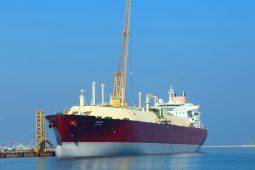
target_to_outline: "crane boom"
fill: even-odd
[[[121,107],[119,106],[126,107],[127,105],[127,103],[125,101],[126,81],[127,64],[128,56],[129,39],[130,33],[130,16],[131,4],[131,0],[126,0],[126,6],[124,23],[123,30],[123,35],[122,44],[121,55],[120,59],[119,72],[114,73],[114,84],[113,97],[111,102],[111,106],[112,105],[116,107]]]

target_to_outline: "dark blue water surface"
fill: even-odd
[[[219,148],[208,148],[206,149],[202,149],[200,153],[184,154],[159,155],[137,156],[115,157],[86,158],[76,159],[58,159],[54,157],[40,158],[6,158],[0,159],[0,170],[68,170],[77,170],[81,169],[96,170],[103,170],[107,169],[112,170],[139,170],[139,169],[143,170],[148,169],[152,170],[156,169],[161,170],[169,169],[178,170],[219,170],[223,169],[232,170],[239,170],[248,169],[255,170],[255,148]]]

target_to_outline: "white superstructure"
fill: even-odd
[[[154,123],[169,124],[188,127],[202,128],[202,124],[200,118],[199,106],[191,103],[186,103],[186,97],[184,92],[182,96],[176,96],[173,89],[171,87],[169,93],[169,99],[166,103],[161,99],[157,96],[150,94],[146,94],[145,107],[142,106],[142,93],[139,91],[138,96],[139,101],[138,107],[114,107],[104,102],[104,83],[102,86],[102,99],[100,103],[96,105],[95,94],[96,90],[95,86],[96,82],[92,82],[92,105],[85,105],[84,89],[80,91],[80,106],[73,106],[67,110],[66,114],[71,115],[86,115],[93,116],[101,118],[115,119],[124,120],[129,120],[145,122]],[[150,105],[152,102],[152,106]]]

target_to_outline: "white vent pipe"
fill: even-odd
[[[156,96],[154,96],[154,105],[155,107],[158,106],[158,97]]]
[[[173,90],[172,86],[170,86],[170,90],[168,91],[169,97],[169,101],[167,102],[172,103],[172,99],[174,95],[174,88]]]
[[[85,103],[85,99],[84,94],[85,92],[82,88],[80,91],[80,112],[82,112],[84,108]]]
[[[146,102],[145,100],[146,106],[146,111],[149,112],[150,104],[150,99],[149,95],[146,95]]]
[[[185,98],[186,95],[184,90],[182,94]]]
[[[104,99],[104,90],[105,84],[102,83],[101,86],[101,94],[102,102],[102,106],[104,106],[104,102],[105,104]]]
[[[142,107],[142,93],[140,92],[138,93],[139,99],[139,109],[143,108]]]
[[[111,94],[109,94],[109,100],[110,106],[112,103],[113,95]]]
[[[96,105],[96,82],[92,82],[92,100],[91,105]]]

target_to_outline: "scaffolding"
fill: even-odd
[[[44,112],[43,110],[40,110],[36,111],[36,146],[35,150],[37,154],[37,156],[39,156],[43,154],[47,153],[46,145],[47,143],[52,147],[53,145],[46,139],[45,132],[45,117]]]
[[[46,138],[45,137],[45,119],[44,112],[43,110],[39,110],[37,111],[36,112],[36,146],[38,146],[43,140],[44,142]]]

